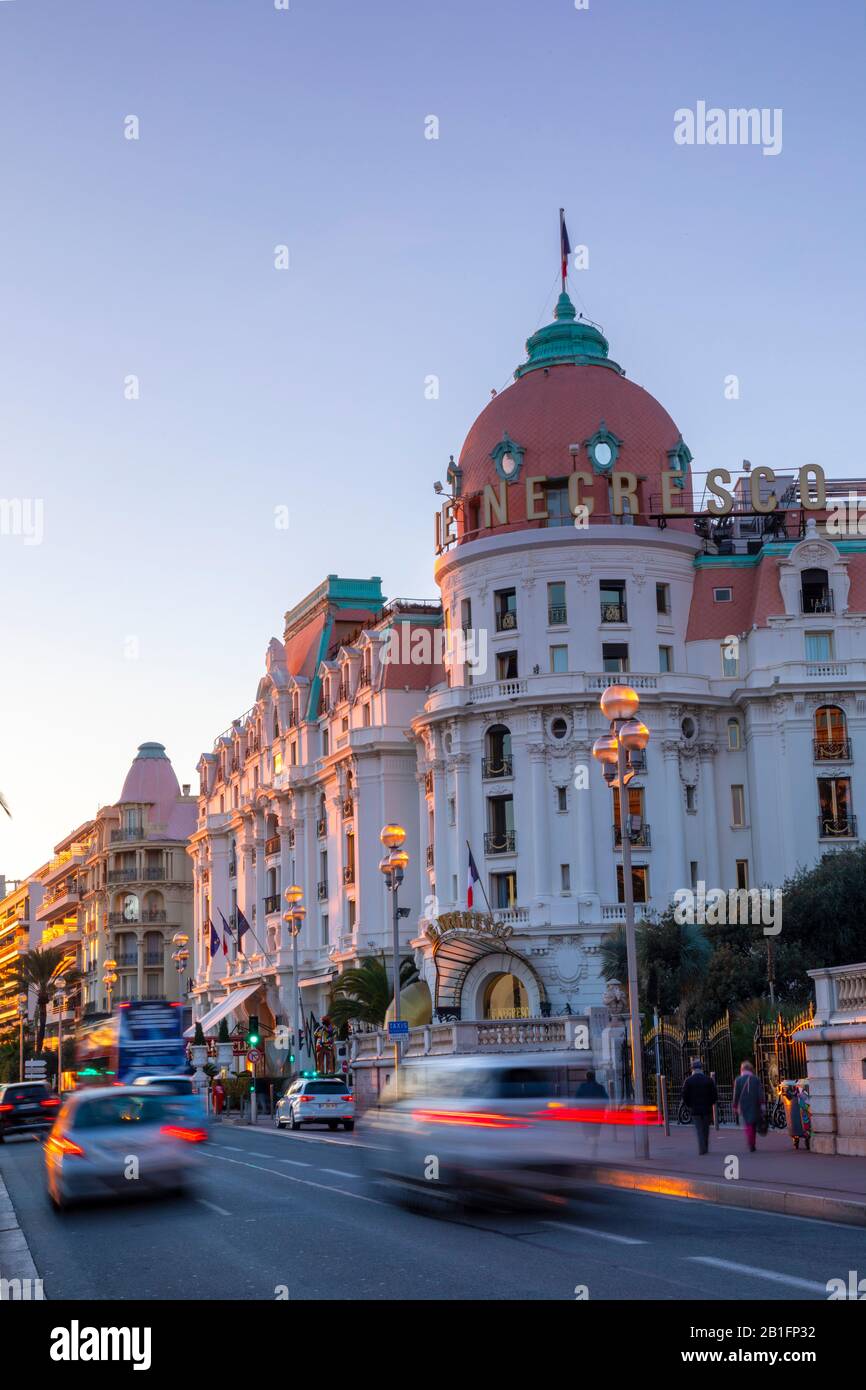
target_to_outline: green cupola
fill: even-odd
[[[566,364],[590,364],[608,368],[623,376],[625,371],[608,357],[608,342],[597,327],[582,317],[578,318],[575,308],[567,293],[563,291],[559,296],[554,312],[554,321],[534,333],[526,342],[527,360],[515,370],[514,377],[518,379],[537,369]]]

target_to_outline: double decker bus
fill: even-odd
[[[187,1074],[189,1070],[185,1042],[182,1031],[183,1004],[179,1002],[138,1000],[120,1003],[110,1017],[81,1026],[76,1035],[76,1080],[78,1085],[101,1084],[131,1084],[139,1076],[154,1074]]]

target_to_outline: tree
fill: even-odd
[[[69,995],[80,982],[80,972],[69,965],[69,953],[67,947],[49,946],[42,949],[28,951],[20,959],[18,965],[18,983],[21,990],[35,990],[35,1022],[36,1030],[35,1053],[41,1054],[43,1046],[47,1020],[47,1010],[57,991],[56,980],[62,977],[66,983],[65,994]]]
[[[394,991],[386,967],[385,956],[366,957],[355,967],[347,970],[334,982],[329,1010],[333,1022],[338,1028],[351,1021],[381,1027],[384,1023],[388,1008],[393,999]],[[417,980],[417,971],[412,958],[404,958],[400,966],[401,987]]]
[[[658,1009],[661,1013],[688,1012],[693,1008],[699,996],[701,982],[711,955],[711,945],[699,926],[675,923],[672,908],[659,918],[645,918],[635,930],[639,994],[645,1006]],[[628,979],[625,927],[621,925],[601,943],[602,973],[606,979],[617,979],[624,984]]]

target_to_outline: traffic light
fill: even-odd
[[[258,1045],[260,1041],[259,1022],[257,1015],[250,1015],[248,1019],[248,1027],[246,1040],[248,1047],[254,1047]]]

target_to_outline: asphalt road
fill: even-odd
[[[206,1178],[196,1196],[78,1208],[57,1217],[45,1195],[41,1146],[29,1138],[8,1140],[0,1149],[0,1167],[48,1299],[326,1299],[574,1300],[576,1286],[586,1286],[590,1299],[826,1300],[826,1282],[863,1267],[864,1234],[858,1229],[695,1202],[633,1194],[607,1194],[600,1202],[580,1201],[548,1216],[457,1213],[440,1216],[419,1215],[381,1200],[363,1177],[362,1135],[297,1134],[222,1125],[206,1148]]]

